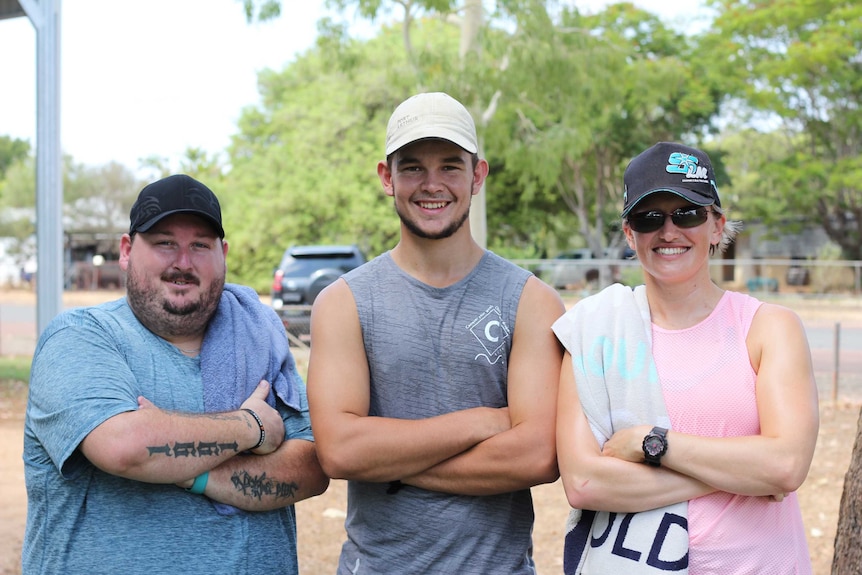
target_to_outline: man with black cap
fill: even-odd
[[[28,493],[28,516],[22,555],[23,574],[90,573],[152,574],[157,573],[297,573],[294,502],[322,493],[329,484],[318,463],[309,423],[304,385],[297,371],[281,321],[249,288],[225,283],[227,247],[218,199],[204,184],[186,175],[173,175],[145,186],[131,210],[131,225],[120,241],[120,266],[127,274],[127,297],[103,305],[66,311],[53,320],[39,338],[33,360],[25,425],[25,476]]]
[[[309,370],[309,403],[322,465],[332,477],[348,479],[347,539],[342,549],[338,573],[507,574],[534,574],[531,533],[534,517],[529,487],[557,479],[554,439],[555,398],[562,352],[549,327],[565,311],[558,293],[527,271],[478,246],[467,224],[472,196],[480,192],[489,164],[479,157],[474,121],[464,105],[444,93],[423,93],[406,100],[391,114],[386,137],[386,159],[376,167],[384,192],[392,198],[401,223],[400,241],[393,249],[342,277],[319,294],[312,312],[312,343]]]
[[[739,230],[739,222],[729,221],[721,204],[710,157],[702,150],[674,142],[659,142],[632,159],[624,173],[623,230],[642,267],[644,284],[633,288],[616,284],[580,301],[552,326],[567,352],[561,373],[557,427],[558,457],[562,482],[572,510],[565,539],[564,574],[686,574],[741,573],[811,574],[805,531],[795,492],[807,476],[818,433],[818,398],[807,339],[801,321],[792,310],[720,287],[710,274],[710,255],[727,247]]]

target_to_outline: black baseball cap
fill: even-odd
[[[222,225],[220,205],[214,193],[204,184],[185,174],[176,174],[148,184],[142,189],[130,212],[130,235],[139,232],[146,232],[159,221],[168,216],[180,213],[187,213],[201,216],[211,224],[222,239],[225,235]]]
[[[680,144],[669,142],[659,142],[631,160],[624,173],[624,206],[621,217],[625,217],[640,200],[654,192],[669,192],[677,195],[698,206],[721,205],[715,180],[715,174],[709,157],[704,151]]]

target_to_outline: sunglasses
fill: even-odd
[[[649,233],[654,232],[662,228],[667,217],[670,217],[674,225],[679,228],[693,228],[704,224],[707,220],[709,216],[709,210],[705,207],[691,207],[687,208],[679,208],[668,214],[657,210],[653,210],[632,214],[626,218],[632,230],[639,233]]]

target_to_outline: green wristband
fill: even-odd
[[[209,472],[208,471],[203,473],[196,477],[191,487],[186,489],[189,492],[195,494],[203,494],[207,485]]]

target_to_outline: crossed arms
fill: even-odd
[[[265,403],[270,386],[264,380],[238,410],[224,413],[182,413],[159,409],[144,398],[138,398],[139,409],[115,415],[96,427],[81,443],[80,449],[90,462],[104,472],[139,481],[154,483],[175,483],[183,487],[190,487],[195,477],[209,471],[209,477],[204,494],[211,499],[249,511],[263,511],[283,507],[324,492],[329,483],[317,460],[314,443],[300,439],[284,439],[285,428],[279,412]],[[245,453],[257,444],[261,436],[259,424],[244,408],[251,409],[260,417],[266,431],[265,442],[249,454]],[[176,457],[167,452],[187,448],[194,456]],[[253,483],[256,489],[248,488]]]
[[[600,448],[592,432],[579,402],[570,356],[566,354],[561,371],[557,423],[557,443],[561,476],[569,503],[573,508],[621,512],[636,512],[660,507],[719,491],[751,496],[768,496],[780,500],[785,494],[796,490],[805,479],[813,456],[819,422],[817,396],[808,344],[801,322],[794,313],[780,306],[763,304],[756,314],[747,339],[749,357],[757,375],[756,398],[760,427],[759,435],[736,437],[703,437],[670,431],[668,437],[669,449],[659,469],[644,465],[641,442],[652,426],[644,425],[618,431]]]
[[[516,319],[508,375],[508,406],[503,408],[477,407],[417,420],[369,416],[370,377],[356,306],[352,293],[343,279],[328,286],[317,298],[312,315],[313,343],[308,370],[308,390],[310,413],[321,464],[330,477],[372,482],[396,481],[430,490],[468,495],[486,495],[508,492],[555,480],[558,476],[554,438],[555,403],[562,352],[549,326],[565,311],[557,293],[534,277],[529,279],[522,293]]]

